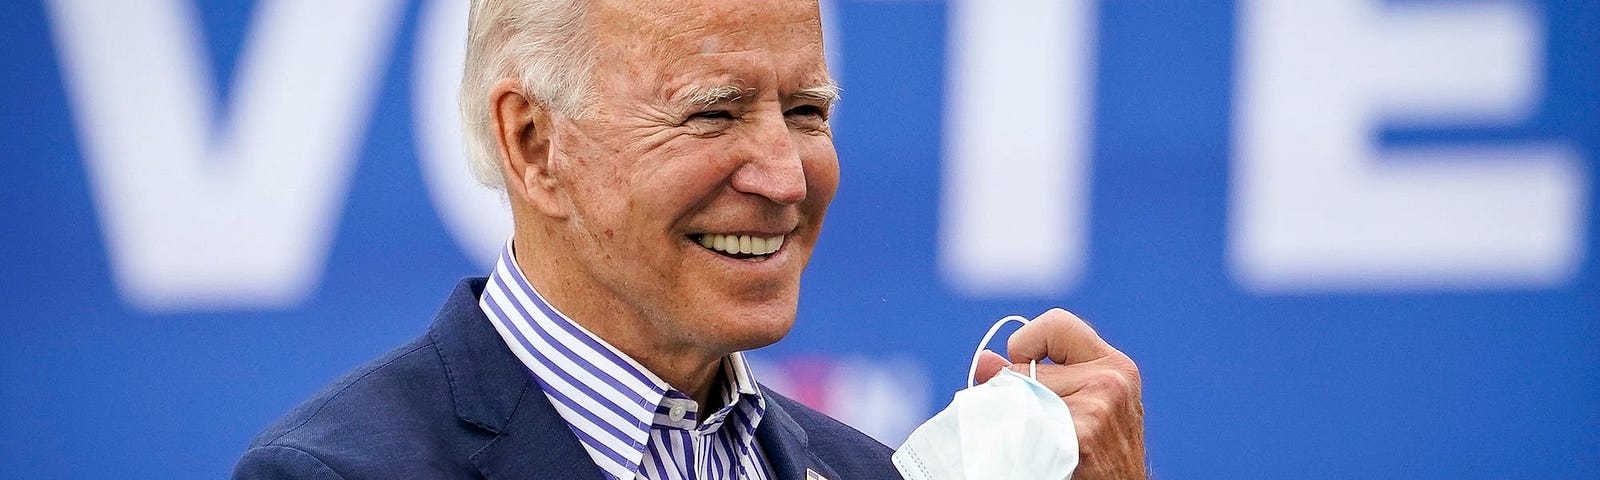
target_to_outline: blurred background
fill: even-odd
[[[1600,3],[1585,1],[998,1],[834,0],[822,2],[832,68],[846,92],[834,123],[844,179],[805,283],[798,325],[785,341],[755,353],[759,378],[894,445],[964,386],[967,362],[990,321],[1062,305],[1087,319],[1142,366],[1150,463],[1157,478],[1600,478],[1600,275],[1596,259],[1596,172],[1600,156]],[[259,430],[338,375],[422,332],[458,278],[483,274],[510,229],[496,195],[473,184],[464,165],[454,103],[465,25],[465,2],[449,0],[195,2],[189,0],[21,0],[0,5],[0,159],[0,478],[220,478]]]

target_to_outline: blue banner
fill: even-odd
[[[1062,306],[1084,317],[1142,368],[1150,464],[1156,478],[1600,478],[1600,200],[1600,4],[1580,0],[1155,2],[838,0],[822,2],[831,69],[845,92],[832,124],[844,176],[804,283],[798,322],[786,340],[752,354],[758,378],[893,445],[949,401],[985,328],[996,318]],[[0,398],[0,476],[8,478],[220,478],[259,430],[342,373],[421,333],[457,279],[484,274],[510,229],[503,203],[469,178],[453,101],[465,28],[465,2],[436,0],[202,2],[50,0],[0,5],[0,143],[8,172],[0,176]]]

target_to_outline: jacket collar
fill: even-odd
[[[756,437],[766,456],[771,467],[772,478],[780,480],[810,480],[809,470],[828,479],[837,479],[841,478],[831,468],[813,453],[809,446],[809,438],[806,431],[795,420],[785,407],[793,401],[775,393],[763,386],[763,392],[766,399],[766,412],[762,422],[757,428]]]
[[[478,277],[459,282],[427,333],[439,350],[458,418],[492,434],[487,442],[470,458],[487,479],[524,478],[579,479],[602,479],[600,471],[563,420],[520,363],[504,344],[477,304],[487,279]]]

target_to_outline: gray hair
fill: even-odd
[[[497,132],[489,120],[489,89],[502,78],[518,78],[523,92],[558,115],[580,117],[590,94],[594,44],[585,32],[589,3],[585,0],[472,0],[469,19],[465,66],[460,87],[459,99],[469,165],[476,178],[487,187],[504,189],[499,163]]]

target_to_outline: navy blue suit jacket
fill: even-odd
[[[235,479],[393,479],[416,478],[563,479],[604,479],[596,465],[519,360],[511,352],[477,305],[486,279],[476,278],[460,282],[426,334],[350,373],[289,413],[260,435],[234,469]],[[755,434],[772,467],[775,479],[804,480],[808,469],[828,479],[899,479],[890,461],[891,449],[854,429],[763,387],[768,409]]]

